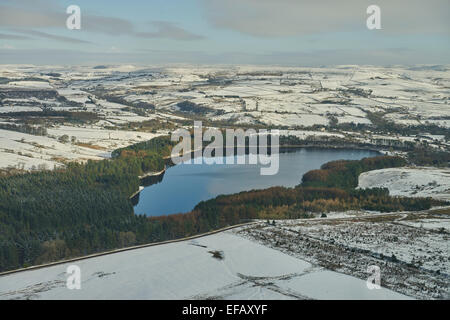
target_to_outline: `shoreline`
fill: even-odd
[[[379,149],[365,147],[351,146],[342,146],[320,145],[319,146],[313,145],[283,145],[279,147],[279,153],[285,153],[289,151],[282,149],[302,149],[306,148],[329,149],[337,149],[360,150],[365,150],[369,151],[378,152],[381,156],[383,153],[383,149]],[[170,167],[175,166],[171,160],[171,156],[166,156],[162,158],[166,161],[165,168],[158,172],[148,172],[138,177],[141,181],[146,178],[151,177],[159,177],[165,174],[166,170]],[[145,186],[139,186],[139,189],[132,194],[129,198],[131,200],[140,194],[140,192],[149,186],[155,184],[155,182],[149,184]],[[193,156],[195,152],[200,150],[192,150],[182,154],[185,155],[189,153]],[[248,147],[236,146],[235,145],[234,149],[239,148],[246,148]],[[230,149],[230,147],[224,147],[223,150]],[[205,149],[203,147],[202,151]],[[244,154],[248,154],[247,152]]]
[[[138,191],[135,192],[128,198],[131,199],[133,198],[143,190],[144,190],[145,187],[143,186],[139,186]]]
[[[153,171],[142,174],[144,175],[138,176],[138,177],[141,183],[145,179],[151,177],[158,177],[164,175],[164,174],[166,170],[166,166],[164,169],[158,172],[153,172]],[[140,185],[137,191],[136,191],[129,196],[129,198],[130,200],[134,198],[138,195],[139,195],[142,190],[147,186],[144,186]],[[154,183],[150,184],[151,185]]]
[[[145,174],[137,177],[141,180],[147,177],[154,176],[158,176],[162,174],[166,171],[166,168],[162,169],[161,171],[157,172],[150,172],[144,173]]]

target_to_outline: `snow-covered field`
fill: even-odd
[[[366,281],[347,275],[331,271],[242,237],[229,231],[190,240],[127,251],[70,263],[79,266],[81,270],[81,290],[69,290],[66,286],[66,269],[69,264],[60,265],[3,276],[0,276],[0,299],[411,299],[406,296],[384,288],[372,290],[367,289]],[[221,258],[212,256],[214,252],[219,252]]]
[[[279,220],[273,225],[262,222],[258,225],[253,225],[235,232],[246,238],[328,269],[363,279],[367,277],[367,267],[374,264],[380,268],[382,285],[397,292],[420,299],[449,299],[450,280],[449,233],[447,228],[450,221],[450,211],[448,207],[421,212],[407,212],[386,214],[363,212],[341,213],[331,214],[326,218],[291,220]]]
[[[151,133],[120,130],[109,130],[97,127],[85,128],[81,127],[59,126],[47,130],[48,136],[39,136],[13,131],[0,129],[0,168],[18,168],[27,170],[34,169],[51,169],[62,166],[67,161],[82,161],[90,159],[95,160],[99,160],[110,157],[110,152],[118,148],[131,144],[149,140],[158,135]],[[64,143],[59,140],[64,135],[68,136],[70,141],[74,136],[75,142],[68,141]]]
[[[260,111],[259,120],[268,123],[282,123],[289,126],[309,126],[315,124],[326,124],[330,115],[336,116],[339,122],[370,123],[366,116],[367,111],[388,111],[386,118],[405,123],[422,123],[426,121],[447,127],[450,120],[437,118],[449,115],[448,104],[448,91],[449,69],[443,66],[441,70],[419,71],[401,67],[388,68],[365,66],[318,68],[278,68],[244,66],[232,68],[210,67],[156,68],[142,67],[128,68],[126,72],[114,67],[98,69],[86,67],[42,67],[0,66],[0,76],[12,79],[1,88],[39,88],[48,89],[55,88],[60,95],[71,101],[89,104],[89,97],[93,96],[90,90],[100,88],[111,94],[121,96],[126,100],[152,103],[159,109],[175,110],[178,102],[188,100],[216,111],[223,111],[230,116],[237,112]],[[40,77],[42,82],[21,80],[28,77]],[[46,76],[44,72],[58,73],[60,76]]]
[[[7,142],[16,138],[3,130],[0,135],[4,139],[0,145],[0,169],[20,165],[26,170],[38,165],[50,167],[63,164],[58,159],[88,159],[103,158],[112,149],[148,139],[155,136],[139,129],[139,124],[150,120],[162,123],[177,125],[177,121],[199,116],[211,120],[236,125],[265,125],[301,132],[300,137],[307,138],[304,133],[308,132],[310,136],[344,136],[342,132],[327,132],[329,124],[372,124],[369,113],[377,112],[387,120],[404,125],[427,125],[434,124],[443,128],[450,128],[449,86],[450,80],[450,67],[428,68],[357,66],[340,66],[315,68],[255,66],[193,66],[163,67],[123,65],[115,66],[56,66],[0,65],[0,124],[21,124],[26,120],[40,125],[48,129],[48,137],[58,143],[58,138],[65,134],[76,137],[81,142],[104,148],[106,153],[94,153],[69,145],[61,148],[74,150],[61,152],[52,159],[45,156],[46,150],[35,150],[43,153],[42,159],[28,152],[32,157],[22,157],[23,146]],[[375,137],[372,132],[353,131],[344,135],[361,142],[371,142],[375,139],[388,147],[395,141],[416,143],[417,136],[399,136],[387,135]],[[97,118],[83,123],[54,121],[51,117],[37,115],[44,110],[58,112],[65,111],[94,114]],[[427,131],[418,137],[432,146],[450,148],[450,144],[442,133],[439,138],[427,137]],[[194,104],[184,110],[179,104],[188,101]],[[160,133],[158,128],[150,131],[154,134]],[[34,112],[31,118],[25,113]]]
[[[390,195],[397,196],[420,197],[430,197],[442,200],[450,201],[450,168],[416,167],[412,168],[408,167],[401,168],[391,168],[371,171],[362,173],[359,178],[359,188],[370,188],[381,187],[389,189]]]

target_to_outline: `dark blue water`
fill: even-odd
[[[229,194],[256,189],[262,189],[274,186],[292,187],[300,183],[303,174],[310,170],[317,169],[323,164],[330,161],[342,159],[355,160],[378,155],[378,152],[363,150],[331,149],[317,149],[303,148],[295,151],[279,154],[279,170],[277,174],[269,176],[260,175],[260,166],[267,167],[267,165],[238,165],[216,164],[212,165],[202,164],[181,164],[169,168],[164,175],[162,182],[146,187],[140,194],[138,203],[134,208],[135,214],[145,214],[149,216],[156,216],[177,213],[190,212],[200,201],[210,199],[222,194]],[[236,155],[234,159],[236,164]]]

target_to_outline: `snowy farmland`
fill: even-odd
[[[364,280],[332,271],[238,236],[232,230],[191,240],[122,252],[74,262],[81,270],[81,290],[69,290],[66,286],[66,269],[69,264],[60,265],[3,276],[0,276],[0,299],[240,299],[405,299],[411,298],[384,288],[377,290],[369,290]]]
[[[359,178],[359,188],[373,188],[377,187],[389,189],[390,195],[397,196],[420,197],[431,197],[436,199],[450,201],[450,169],[446,168],[418,167],[406,168],[391,168],[371,171],[362,173]]]
[[[118,148],[131,144],[149,140],[158,135],[156,134],[142,132],[110,130],[95,127],[85,128],[62,126],[48,129],[48,136],[40,136],[13,131],[0,129],[0,168],[18,168],[27,170],[50,169],[57,167],[63,166],[65,162],[72,161],[99,160],[110,157],[110,152]],[[65,135],[74,140],[74,143],[67,142],[63,142],[59,139]]]
[[[0,125],[2,142],[0,146],[0,168],[17,167],[28,170],[38,166],[52,169],[68,161],[105,158],[113,149],[149,139],[162,132],[157,125],[150,129],[140,129],[142,123],[151,121],[168,126],[179,126],[185,120],[200,119],[214,121],[217,125],[250,126],[254,125],[308,132],[313,136],[329,134],[338,137],[348,136],[365,143],[375,137],[372,126],[375,113],[382,120],[405,126],[436,126],[443,129],[450,127],[449,87],[450,79],[450,68],[405,67],[345,66],[315,68],[254,66],[197,66],[159,67],[125,65],[113,66],[56,66],[0,65]],[[424,131],[420,136],[379,135],[379,139],[414,143],[420,138],[436,148],[449,148],[450,144],[444,133],[433,135]],[[22,125],[26,123],[35,128],[46,128],[46,137],[25,137],[26,141],[33,140],[35,149],[33,153],[28,146],[16,143],[17,138],[8,125]],[[363,135],[361,130],[343,132],[335,128],[342,125],[353,126],[361,125],[370,130]],[[41,147],[50,144],[49,138],[57,148],[65,151],[51,152]],[[70,138],[64,147],[58,143],[60,138],[66,134]],[[70,142],[72,137],[82,146]]]

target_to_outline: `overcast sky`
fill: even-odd
[[[347,64],[391,65],[396,64],[450,64],[450,0],[236,0],[130,0],[126,1],[90,0],[0,0],[0,63],[65,64],[137,63],[142,64],[189,63],[222,64],[260,64],[309,66]],[[81,8],[81,30],[70,30],[66,28],[66,8],[73,4]],[[372,4],[378,5],[381,10],[381,30],[368,30],[366,8]]]

